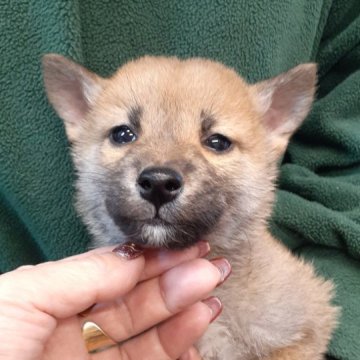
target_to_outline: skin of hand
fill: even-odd
[[[221,311],[221,303],[219,299],[209,296],[212,290],[224,281],[231,272],[230,264],[224,259],[207,260],[203,258],[209,251],[209,245],[201,240],[197,245],[182,251],[150,250],[127,254],[122,247],[97,249],[80,255],[53,262],[49,262],[34,266],[24,266],[0,276],[0,359],[12,360],[91,359],[104,360],[108,359],[195,360],[201,359],[193,345],[205,331],[210,322],[214,320]],[[121,345],[93,355],[88,355],[81,333],[81,327],[86,320],[95,322],[113,339]]]

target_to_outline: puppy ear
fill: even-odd
[[[269,133],[275,149],[278,155],[284,152],[288,143],[290,137],[301,124],[310,110],[313,101],[316,88],[317,74],[316,76],[317,68],[316,64],[303,64],[296,67],[271,79],[263,81],[252,86],[252,90],[255,92],[256,104],[263,118],[264,123]]]
[[[46,54],[42,60],[44,81],[47,94],[50,102],[53,106],[58,114],[64,120],[67,136],[71,142],[77,139],[83,121],[87,113],[94,103],[103,86],[104,79],[91,72],[80,65],[58,54]]]

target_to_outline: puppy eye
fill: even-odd
[[[114,143],[119,144],[123,144],[127,143],[134,142],[137,138],[136,134],[127,126],[125,125],[121,125],[113,128],[110,133],[110,138]]]
[[[222,152],[227,150],[231,147],[232,143],[228,138],[220,134],[214,134],[205,140],[205,145],[210,148],[218,152]]]

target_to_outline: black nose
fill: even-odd
[[[139,176],[137,182],[139,186],[139,191],[141,196],[145,199],[152,203],[158,209],[164,204],[170,202],[176,198],[180,192],[182,188],[183,184],[181,175],[175,171],[169,168],[161,167],[151,167],[145,169]]]

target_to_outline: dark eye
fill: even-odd
[[[214,134],[205,140],[205,145],[210,148],[218,152],[222,152],[228,150],[231,146],[232,144],[230,140],[226,137],[220,134]]]
[[[113,128],[110,133],[110,137],[113,142],[117,144],[123,144],[127,143],[134,142],[137,138],[136,134],[127,126],[125,125],[121,125]]]

